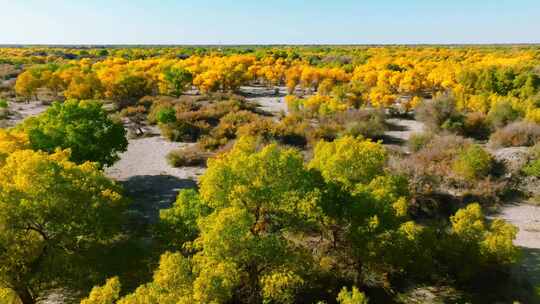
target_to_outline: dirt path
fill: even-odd
[[[533,286],[540,286],[540,206],[535,206],[522,203],[513,203],[503,207],[497,217],[504,219],[519,228],[519,232],[515,241],[515,244],[523,249],[523,258],[520,269],[517,271],[523,271],[526,275]]]

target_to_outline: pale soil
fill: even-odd
[[[523,258],[517,271],[522,275],[525,275],[533,286],[540,286],[540,207],[521,203],[510,203],[503,207],[497,217],[501,218],[515,225],[519,230],[515,244],[523,249]]]
[[[49,106],[37,101],[27,103],[23,103],[9,102],[8,106],[8,110],[11,114],[8,118],[2,121],[2,127],[11,127],[17,124],[23,120],[28,117],[37,115],[45,111]]]
[[[105,170],[106,174],[122,183],[128,195],[133,201],[133,207],[140,212],[142,217],[149,222],[154,222],[157,218],[159,209],[168,208],[176,198],[177,194],[180,189],[196,187],[196,182],[199,176],[204,172],[204,168],[196,167],[189,167],[175,168],[169,165],[166,160],[167,154],[176,149],[187,147],[193,144],[171,142],[160,136],[155,136],[133,139],[129,140],[128,150],[120,155],[120,160],[111,167]]]
[[[278,115],[281,113],[287,113],[287,107],[284,98],[287,93],[286,87],[277,87],[278,94],[276,94],[276,89],[272,88],[268,88],[263,86],[244,86],[239,89],[246,97],[247,100],[252,101],[258,104],[260,109],[274,115]]]
[[[408,141],[413,134],[418,133],[422,133],[425,127],[423,123],[417,121],[412,119],[404,119],[392,118],[387,120],[387,122],[392,125],[397,127],[396,130],[392,130],[385,132],[387,136],[398,139],[404,141]]]

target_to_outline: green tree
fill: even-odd
[[[71,160],[79,164],[89,161],[97,162],[102,166],[109,166],[119,159],[118,153],[126,151],[127,147],[126,131],[121,123],[110,119],[100,103],[89,101],[72,101],[62,103],[54,103],[46,112],[25,121],[22,127],[28,134],[31,147],[36,150],[51,152],[58,148],[71,149]]]
[[[294,245],[287,240],[287,235],[315,225],[318,212],[317,206],[320,195],[315,178],[311,172],[305,168],[302,155],[298,151],[270,145],[257,150],[257,141],[243,137],[230,152],[210,161],[207,172],[201,179],[200,197],[192,192],[182,192],[173,209],[162,212],[162,219],[181,236],[191,235],[198,230],[198,236],[193,242],[185,243],[184,247],[194,252],[188,266],[178,270],[182,272],[170,276],[187,279],[182,281],[190,283],[183,288],[164,290],[154,276],[154,281],[125,298],[126,303],[141,303],[134,299],[151,299],[148,303],[169,303],[159,299],[170,298],[172,303],[225,303],[232,300],[245,303],[259,303],[266,301],[280,303],[293,303],[298,289],[304,283],[303,276],[310,260],[306,250]],[[189,259],[177,254],[179,260]]]
[[[182,68],[170,67],[163,72],[163,77],[166,83],[167,93],[173,96],[177,97],[181,96],[184,91],[192,84],[193,79],[193,75],[187,70]]]
[[[70,275],[81,276],[80,272],[75,261],[81,253],[95,244],[107,242],[118,232],[121,213],[125,206],[118,186],[104,176],[93,163],[78,165],[68,161],[69,153],[60,151],[53,154],[28,150],[19,150],[9,154],[0,170],[0,288],[7,288],[15,292],[23,304],[35,303],[44,290],[57,287],[60,282],[71,281]]]
[[[100,287],[94,287],[91,292],[88,298],[82,300],[80,304],[114,304],[116,300],[120,299],[120,294],[121,286],[118,277],[115,277],[108,280],[104,286]]]
[[[355,185],[360,183],[364,184],[369,183],[375,176],[383,174],[383,170],[386,160],[386,151],[382,145],[368,140],[359,140],[349,136],[345,136],[333,142],[327,142],[321,141],[316,145],[314,153],[315,155],[309,166],[320,171],[323,177],[328,181],[334,182],[342,186],[346,189],[352,189]]]

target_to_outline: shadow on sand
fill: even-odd
[[[176,199],[178,192],[183,189],[197,188],[196,182],[190,179],[182,179],[169,175],[142,175],[140,176],[134,176],[122,182],[126,194],[132,201],[130,210],[140,212],[145,219],[151,223],[155,222],[158,218],[160,209],[169,208]]]

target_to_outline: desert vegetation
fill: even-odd
[[[540,203],[540,50],[535,46],[384,46],[303,46],[157,47],[140,48],[42,47],[0,48],[0,261],[0,302],[11,304],[53,303],[51,297],[62,297],[62,303],[109,304],[232,303],[423,303],[428,295],[434,303],[538,302],[540,281],[522,267],[531,261],[519,240],[520,230],[497,213],[510,203],[531,206]]]

